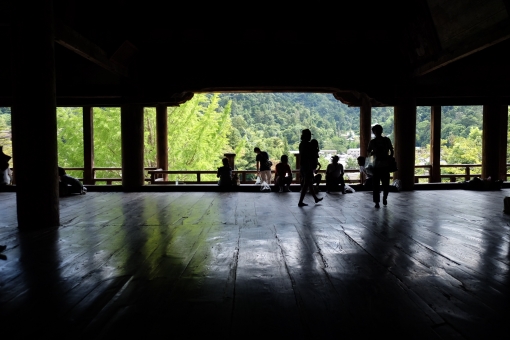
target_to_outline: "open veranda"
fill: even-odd
[[[0,332],[22,338],[35,337],[103,339],[130,336],[177,338],[256,338],[305,339],[387,337],[409,339],[459,338],[474,339],[507,338],[510,328],[509,217],[503,213],[503,200],[509,190],[488,192],[445,190],[390,193],[388,206],[374,210],[370,191],[347,194],[327,194],[321,204],[297,207],[299,193],[186,192],[146,193],[107,193],[91,192],[83,196],[65,197],[60,200],[61,227],[21,233],[17,228],[15,193],[0,193],[0,244],[8,245],[0,263]]]

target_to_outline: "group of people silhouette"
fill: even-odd
[[[367,150],[368,158],[360,156],[357,160],[360,167],[360,172],[364,174],[366,180],[365,187],[372,189],[375,208],[380,208],[381,185],[383,196],[383,205],[387,205],[390,175],[389,161],[394,156],[394,149],[390,139],[382,135],[383,129],[381,125],[373,125],[372,130],[375,137],[370,141]],[[310,129],[304,129],[301,134],[299,147],[300,161],[299,167],[301,182],[301,191],[298,206],[303,207],[309,205],[303,201],[307,193],[311,194],[316,204],[324,199],[317,196],[319,184],[323,178],[318,172],[321,166],[319,162],[319,142],[313,138]],[[345,194],[344,168],[339,162],[339,158],[336,154],[326,169],[326,192],[329,193],[338,189]],[[275,167],[275,185],[280,192],[289,192],[293,177],[292,171],[288,163],[288,155],[282,155],[279,162]],[[255,147],[257,174],[263,183],[271,184],[271,168],[272,164],[266,151],[262,151],[259,147]],[[225,187],[233,185],[232,172],[228,159],[222,159],[223,166],[218,169],[217,176],[219,180],[218,185]],[[317,185],[315,189],[313,184]]]

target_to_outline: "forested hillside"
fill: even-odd
[[[347,107],[329,94],[297,93],[258,93],[240,94],[227,93],[223,94],[200,94],[178,108],[169,108],[169,167],[173,170],[211,170],[219,166],[224,152],[236,152],[236,168],[241,169],[255,169],[253,148],[257,146],[269,153],[272,160],[277,161],[281,155],[298,149],[301,129],[310,128],[322,149],[335,150],[340,154],[345,153],[347,148],[359,148],[359,108]],[[448,163],[481,163],[482,106],[444,106],[442,110],[442,158]],[[120,166],[120,108],[96,108],[94,122],[95,126],[96,166]],[[57,108],[58,127],[59,161],[62,166],[82,166],[81,108]],[[417,152],[417,163],[426,164],[428,160],[430,137],[430,107],[417,107],[416,146],[420,148]],[[155,166],[155,110],[148,107],[145,111],[145,138],[146,166]],[[372,108],[372,124],[378,123],[383,126],[385,134],[393,139],[393,107]],[[10,153],[10,108],[0,108],[0,145],[5,145],[4,150]],[[294,157],[289,158],[294,163]]]

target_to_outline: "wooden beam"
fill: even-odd
[[[366,157],[367,155],[368,144],[369,144],[371,137],[371,122],[372,124],[371,115],[371,105],[368,96],[364,95],[361,100],[360,113],[360,155]]]
[[[394,173],[394,178],[401,180],[402,190],[414,190],[415,155],[416,135],[416,108],[415,99],[408,96],[402,104],[394,107],[394,146],[395,156],[398,166],[398,171]]]
[[[502,113],[502,105],[496,101],[494,103],[488,104],[483,106],[483,114],[482,157],[482,178],[486,178],[490,177],[494,180],[499,179],[500,165],[500,133],[502,129],[500,125],[501,121],[500,116]],[[505,162],[506,160],[506,154],[505,156]]]
[[[440,53],[431,61],[415,69],[413,73],[414,76],[421,76],[431,72],[463,58],[506,40],[510,38],[510,26],[508,22],[506,22],[505,28],[495,27],[485,31],[466,41],[451,48],[444,50]]]
[[[431,130],[430,153],[430,163],[432,167],[431,170],[431,182],[441,182],[440,156],[441,142],[441,106],[431,106]]]
[[[122,156],[122,184],[124,191],[132,191],[144,185],[144,123],[143,119],[144,115],[143,107],[136,104],[126,104],[121,106],[121,140],[122,148],[121,152]]]
[[[107,53],[98,46],[71,28],[62,23],[56,24],[55,35],[55,42],[68,49],[87,59],[101,67],[113,73],[121,76],[128,77],[128,69],[120,64],[111,62],[107,55]]]
[[[39,229],[59,226],[59,186],[57,166],[58,160],[55,80],[54,25],[52,1],[38,1],[34,2],[14,1],[12,36],[12,69],[13,79],[11,116],[12,120],[12,148],[16,182],[16,198],[19,230]],[[34,165],[37,165],[37,194],[34,194]]]
[[[156,108],[156,125],[157,147],[157,166],[159,169],[168,170],[168,118],[167,107],[163,105],[158,105]],[[168,177],[165,173],[164,178],[165,182],[168,178]]]
[[[83,129],[84,151],[84,171],[83,176],[84,180],[84,184],[91,185],[95,184],[93,179],[94,157],[94,140],[93,117],[93,107],[87,106],[83,108]]]

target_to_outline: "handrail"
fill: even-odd
[[[93,179],[94,185],[98,182],[106,182],[107,185],[111,185],[114,182],[121,182],[123,178],[117,177],[119,178],[96,178],[96,171],[119,171],[123,169],[120,167],[93,167],[92,169]],[[86,169],[83,167],[63,167],[64,170],[75,171],[83,171]],[[144,167],[144,170],[150,171],[151,170],[155,170],[158,168],[154,167]],[[150,183],[150,179],[145,177],[144,181],[148,183]],[[77,177],[77,179],[83,182],[83,178],[81,177]]]
[[[153,184],[171,184],[175,181],[170,181],[160,180],[162,179],[157,177],[165,174],[170,175],[182,174],[183,175],[196,175],[196,181],[192,181],[191,183],[202,184],[214,184],[218,181],[203,181],[201,177],[202,174],[217,174],[217,171],[207,170],[149,170],[148,172],[151,177],[150,181],[152,185]],[[237,174],[240,175],[240,184],[252,184],[256,181],[250,181],[246,179],[246,175],[251,174],[255,174],[258,172],[255,170],[232,170],[233,174]],[[359,173],[359,170],[355,169],[348,169],[343,171],[346,173]],[[347,183],[358,183],[359,181],[349,179],[344,181]],[[299,174],[299,170],[294,169],[292,174]],[[318,173],[325,174],[327,170],[319,170]],[[293,182],[297,182],[295,178]],[[185,183],[185,181],[181,183]],[[191,181],[187,181],[188,183]]]
[[[159,170],[155,167],[145,167],[144,170],[146,170],[151,178],[144,178],[145,181],[152,184],[170,184],[174,181],[156,180],[156,176],[165,174],[170,175],[182,174],[183,175],[196,175],[197,179],[190,183],[205,184],[214,184],[218,181],[203,181],[200,175],[215,175],[217,172],[213,170]],[[476,176],[481,176],[481,174],[471,172],[471,168],[480,168],[483,164],[441,164],[439,168],[464,168],[464,174],[441,174],[440,179],[449,178],[451,182],[456,182],[457,178],[462,178],[467,181]],[[97,182],[105,182],[109,184],[122,181],[122,178],[95,178],[96,171],[121,171],[122,167],[95,167],[92,169],[94,185]],[[247,174],[256,174],[257,170],[234,170],[233,173],[240,174],[240,182],[243,184],[251,184],[255,182],[247,180]],[[429,170],[429,174],[419,175],[414,176],[416,184],[421,179],[428,179],[429,184],[431,181],[431,165],[415,165],[415,169],[425,168]],[[64,167],[65,170],[74,171],[83,171],[85,167]],[[344,173],[359,173],[358,169],[345,169]],[[356,180],[346,179],[345,183],[359,183],[361,180]],[[295,169],[292,171],[298,179],[299,177],[299,170]],[[321,170],[317,172],[324,175],[327,170]],[[78,179],[83,181],[83,177]],[[510,167],[509,163],[506,167]]]
[[[456,182],[458,178],[462,178],[466,181],[470,181],[471,177],[482,176],[478,173],[471,173],[471,168],[478,168],[482,167],[482,164],[442,164],[438,167],[443,168],[464,168],[464,174],[441,174],[439,178],[449,178],[451,182]],[[429,168],[429,175],[414,175],[415,183],[419,183],[418,182],[420,178],[428,178],[428,182],[431,183],[431,173],[432,165],[415,165],[415,169],[420,168]],[[510,166],[510,164],[507,164],[507,167]]]

